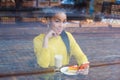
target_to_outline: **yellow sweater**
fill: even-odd
[[[55,54],[61,54],[63,57],[62,64],[65,65],[69,64],[69,60],[71,55],[72,55],[76,58],[78,65],[80,65],[84,63],[88,62],[88,60],[86,56],[82,51],[79,46],[76,42],[72,35],[70,34],[72,33],[67,32],[68,38],[69,38],[70,46],[70,56],[67,55],[67,52],[66,47],[61,37],[59,36],[50,38],[48,44],[48,48],[43,48],[42,46],[45,34],[41,34],[36,37],[35,36],[33,43],[34,41],[34,50],[37,60],[37,61],[40,66],[41,67],[46,68],[50,66],[54,66],[54,58]]]

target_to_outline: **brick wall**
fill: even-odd
[[[36,1],[25,1],[22,3],[22,7],[36,7]]]
[[[10,1],[5,1],[7,2],[0,2],[0,6],[3,7],[15,7],[15,3]]]
[[[0,23],[5,24],[14,24],[16,20],[16,18],[14,17],[0,17]]]

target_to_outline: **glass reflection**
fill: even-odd
[[[52,73],[40,75],[39,79],[42,80],[88,80],[87,76],[83,75],[78,74],[80,75],[66,75],[60,72],[54,72],[56,73]]]

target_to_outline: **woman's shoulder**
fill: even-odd
[[[35,40],[40,40],[44,38],[45,34],[41,34],[37,35],[34,39]]]
[[[74,40],[74,37],[70,32],[66,32],[70,40]]]
[[[66,32],[68,36],[72,36],[72,34],[70,32],[66,31],[64,32]]]

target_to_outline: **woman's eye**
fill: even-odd
[[[55,20],[55,22],[61,22],[59,20]]]
[[[65,23],[63,24],[67,23],[66,19],[65,21],[55,20],[56,23]]]

